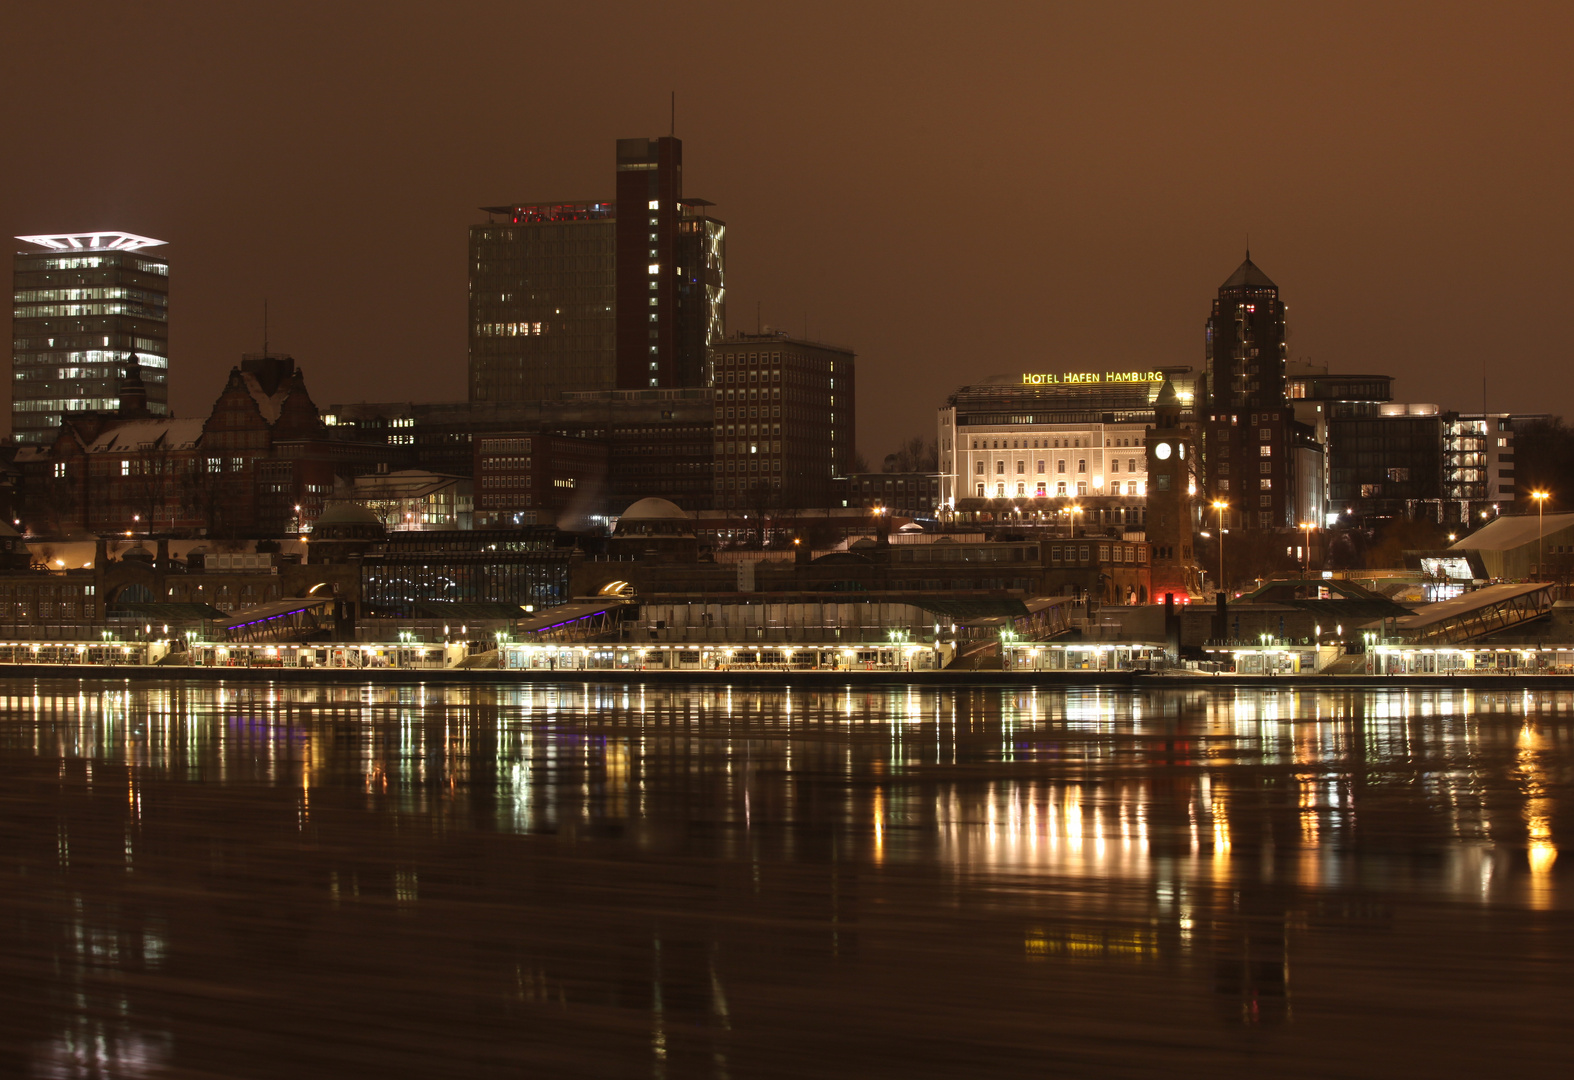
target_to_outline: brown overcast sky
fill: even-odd
[[[1342,370],[1392,372],[1399,398],[1479,410],[1485,362],[1492,410],[1574,412],[1569,372],[1574,4],[825,3],[8,4],[2,16],[6,163],[0,171],[0,228],[14,233],[121,228],[170,240],[173,407],[204,414],[239,353],[259,348],[263,297],[272,303],[272,344],[297,356],[316,401],[462,398],[465,392],[466,232],[481,205],[533,198],[612,196],[613,139],[666,133],[669,90],[676,90],[688,194],[710,198],[729,224],[730,326],[753,328],[757,301],[767,322],[858,350],[860,449],[874,462],[908,433],[934,434],[934,408],[953,387],[993,372],[1200,365],[1208,301],[1240,260],[1245,238],[1290,305],[1291,353]]]

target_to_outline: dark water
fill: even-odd
[[[1568,829],[1574,701],[1570,694],[1151,692],[884,689],[819,693],[627,684],[528,689],[243,687],[0,681],[0,1075],[61,1077],[1544,1076],[1568,1068],[1574,988],[1570,863],[1556,852]]]

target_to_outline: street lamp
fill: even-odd
[[[1537,562],[1537,579],[1542,579],[1543,561],[1543,537],[1542,526],[1545,501],[1550,497],[1550,492],[1544,491],[1532,491],[1531,496],[1536,502],[1538,509],[1538,539]]]
[[[1310,540],[1309,539],[1310,531],[1316,526],[1311,522],[1303,522],[1298,526],[1303,532],[1304,541],[1303,570],[1303,575],[1309,575]]]
[[[1212,508],[1216,510],[1218,515],[1219,553],[1219,590],[1222,594],[1225,590],[1224,565],[1224,539],[1223,514],[1229,505],[1227,501],[1216,498],[1212,503]]]

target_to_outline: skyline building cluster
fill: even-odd
[[[685,195],[681,139],[617,139],[611,198],[485,206],[488,221],[469,227],[468,394],[464,402],[362,402],[310,408],[291,431],[315,463],[309,468],[267,453],[223,454],[219,411],[179,429],[183,467],[224,477],[229,521],[307,528],[335,492],[368,471],[423,470],[465,512],[436,515],[490,529],[611,519],[628,502],[654,495],[693,511],[757,512],[883,506],[941,526],[1030,524],[1136,535],[1149,528],[1160,476],[1168,492],[1184,478],[1185,513],[1167,508],[1201,529],[1208,505],[1226,529],[1287,533],[1375,515],[1467,523],[1515,496],[1513,429],[1530,417],[1459,413],[1392,401],[1391,376],[1333,373],[1290,359],[1287,309],[1277,284],[1247,255],[1209,303],[1201,368],[1161,362],[1139,371],[1033,369],[961,385],[939,410],[934,460],[891,485],[858,471],[856,357],[851,350],[770,330],[727,335],[727,227],[707,200]],[[14,260],[13,439],[29,450],[13,462],[69,489],[81,523],[108,524],[130,501],[92,495],[69,475],[97,453],[126,449],[114,426],[169,418],[168,280],[164,242],[126,231],[29,235]],[[200,528],[202,500],[190,495],[140,519]],[[283,370],[299,385],[292,359],[249,356],[230,380]],[[106,458],[91,467],[104,485],[157,466]],[[1155,427],[1186,431],[1163,442],[1176,460],[1153,457]],[[1171,537],[1154,550],[1189,560],[1190,540]]]

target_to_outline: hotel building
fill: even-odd
[[[148,250],[166,242],[114,231],[16,237],[33,248],[15,254],[13,287],[12,436],[16,442],[39,445],[52,441],[61,423],[75,412],[116,412],[120,405],[119,389],[135,356],[151,416],[168,415],[168,260]]]
[[[1188,423],[1194,390],[1189,367],[1146,372],[1068,371],[999,376],[955,391],[938,413],[938,444],[942,506],[968,517],[977,514],[1082,514],[1077,524],[1140,525],[1148,484],[1145,433],[1155,421],[1155,402],[1168,373]]]

